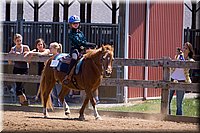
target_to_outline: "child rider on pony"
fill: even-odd
[[[71,46],[70,52],[70,56],[72,57],[69,67],[69,71],[68,71],[67,75],[63,81],[64,84],[68,84],[71,80],[71,75],[72,77],[73,73],[75,67],[74,66],[79,58],[78,58],[80,54],[81,54],[85,53],[85,49],[88,48],[95,48],[96,46],[96,44],[87,42],[86,39],[86,38],[83,33],[79,28],[80,24],[80,18],[78,16],[74,15],[70,17],[68,21],[70,26],[69,41],[69,42]]]

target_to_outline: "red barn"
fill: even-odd
[[[157,59],[166,56],[173,58],[177,47],[181,47],[183,42],[183,13],[184,3],[167,3],[152,2],[148,3],[129,3],[129,28],[128,51],[128,58]],[[128,72],[129,73],[128,78],[131,79],[136,79],[145,80],[143,79],[152,80],[162,80],[162,68],[154,68],[150,67],[147,69],[137,66],[139,67],[129,67]],[[128,99],[135,98],[158,97],[161,95],[161,89],[150,88],[146,89],[134,88],[129,87],[128,92]]]

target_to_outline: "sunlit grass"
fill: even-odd
[[[151,113],[160,113],[161,107],[161,100],[147,100],[142,103],[137,104],[128,106],[122,106],[112,107],[102,108],[98,108],[99,110],[112,111],[130,112],[134,112]],[[183,108],[184,116],[200,116],[199,112],[200,100],[198,99],[184,99],[183,104]],[[176,100],[174,97],[171,104],[171,107],[172,115],[175,115],[176,113]]]
[[[183,114],[186,116],[200,116],[199,110],[200,108],[200,100],[198,99],[184,99],[183,103],[182,107],[183,105]],[[176,99],[174,99],[172,100],[171,111],[172,115],[175,115],[176,113]]]

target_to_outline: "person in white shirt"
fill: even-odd
[[[176,60],[184,61],[188,60],[190,61],[194,61],[194,51],[191,43],[187,42],[183,44],[183,51],[182,51],[179,49],[177,49],[177,53],[175,57]],[[178,83],[178,82],[182,82],[191,83],[191,81],[189,73],[189,68],[174,68],[176,69],[171,69],[172,71],[171,77],[172,81]],[[176,111],[176,115],[183,115],[182,104],[185,92],[184,90],[176,90],[176,104],[177,109]],[[169,114],[171,114],[171,101],[175,92],[175,90],[171,89],[170,88],[169,97]]]

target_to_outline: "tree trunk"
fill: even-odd
[[[80,1],[80,15],[81,23],[85,23],[85,1],[81,0],[83,1]]]
[[[7,0],[6,3],[6,19],[4,20],[9,21],[10,21],[10,5],[11,1],[9,0]]]
[[[112,24],[116,24],[116,14],[117,10],[116,5],[116,1],[112,1]]]
[[[34,21],[38,21],[38,17],[39,9],[39,1],[38,0],[34,0]]]
[[[54,0],[53,9],[53,22],[59,22],[59,2],[56,0]]]
[[[90,0],[88,0],[87,5],[87,23],[91,23],[91,7],[92,1]]]
[[[23,20],[23,1],[19,1],[19,0],[17,2],[17,20]]]
[[[192,3],[192,24],[191,29],[196,29],[196,2],[194,1],[190,2]]]
[[[68,0],[64,0],[64,4],[63,15],[63,21],[64,19],[67,23],[68,19],[68,11],[69,7],[68,9],[69,5],[69,1]]]

